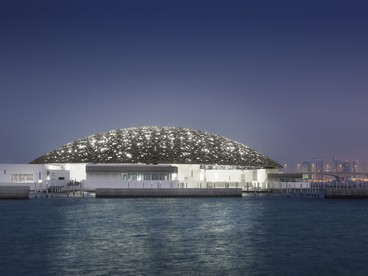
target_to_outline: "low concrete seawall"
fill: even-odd
[[[0,199],[29,199],[29,194],[30,190],[29,186],[0,186]]]
[[[235,189],[237,188],[216,188],[211,189],[203,188],[204,189],[196,188],[187,188],[183,189],[179,188],[174,188],[164,189],[166,188],[152,189],[149,188],[145,189],[123,188],[99,188],[95,190],[96,197],[242,197],[242,188]]]
[[[326,188],[324,197],[326,198],[335,199],[350,199],[357,198],[355,199],[364,198],[368,198],[368,189],[360,188]]]

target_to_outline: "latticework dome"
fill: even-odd
[[[185,128],[169,127],[158,127],[153,126],[149,127],[130,128],[114,130],[89,136],[64,145],[30,162],[35,164],[50,163],[149,163],[217,165],[222,165],[249,168],[281,168],[279,164],[262,154],[242,144],[217,135],[206,132]]]

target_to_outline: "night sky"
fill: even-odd
[[[256,0],[227,1],[203,0],[162,1],[158,0],[107,1],[77,0],[31,1],[3,0],[0,4],[0,114],[1,118],[0,163],[26,163],[59,146],[89,135],[114,129],[150,125],[187,127],[215,133],[240,142],[257,150],[282,164],[299,162],[317,157],[329,161],[333,156],[343,159],[368,161],[368,1]]]

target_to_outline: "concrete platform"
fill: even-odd
[[[149,188],[145,189],[123,188],[99,188],[95,190],[96,197],[141,197],[242,197],[242,188],[202,188],[163,188],[155,189]]]

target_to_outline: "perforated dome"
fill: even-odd
[[[149,126],[149,127],[130,128],[114,130],[89,136],[64,145],[32,161],[33,164],[56,163],[138,163],[189,164],[216,165],[237,166],[247,168],[281,168],[279,164],[262,154],[242,144],[220,136],[206,132],[186,128]]]

